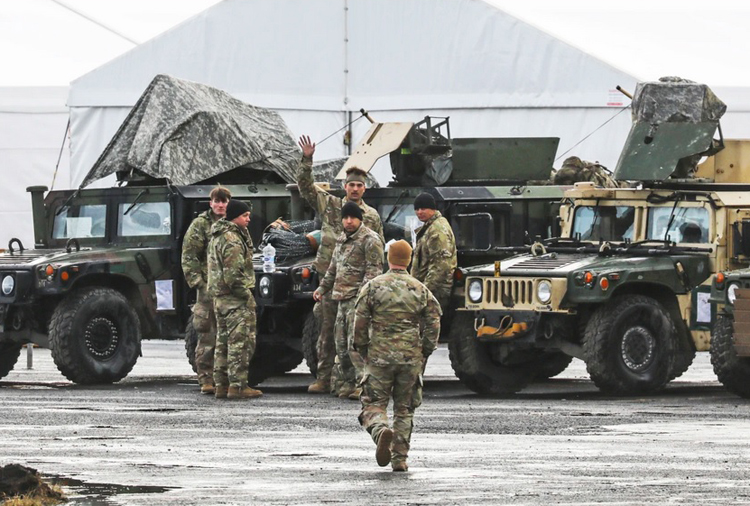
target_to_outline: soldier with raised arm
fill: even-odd
[[[382,223],[377,211],[365,204],[362,197],[366,189],[366,173],[356,168],[350,169],[347,173],[344,188],[347,195],[343,198],[337,197],[318,187],[314,183],[312,171],[313,156],[315,151],[315,145],[308,136],[301,136],[298,142],[303,154],[299,168],[297,180],[300,193],[317,212],[322,222],[321,239],[314,265],[320,279],[324,277],[331,261],[337,238],[343,231],[341,216],[342,206],[348,202],[355,202],[362,210],[364,225],[383,237]],[[317,311],[320,317],[320,333],[318,337],[317,348],[318,365],[316,381],[309,386],[308,391],[312,393],[326,393],[332,391],[331,376],[336,353],[333,335],[338,303],[331,298],[330,293],[326,293],[318,303]]]
[[[338,392],[339,398],[359,399],[360,390],[357,385],[362,376],[363,364],[361,357],[352,349],[351,336],[351,329],[353,321],[353,309],[357,294],[362,285],[383,272],[383,242],[380,236],[362,224],[363,213],[359,205],[348,201],[341,209],[343,231],[338,239],[329,268],[313,295],[317,302],[326,294],[330,293],[332,298],[338,305],[334,328],[334,337],[336,353],[345,383]]]
[[[207,291],[207,250],[211,237],[211,226],[225,216],[227,205],[231,197],[230,191],[226,188],[220,186],[212,189],[209,195],[210,201],[210,209],[198,215],[190,225],[185,235],[182,248],[181,264],[187,284],[196,291],[196,302],[193,307],[193,327],[199,337],[195,351],[195,362],[201,394],[214,394],[213,368],[214,364],[214,354],[216,339],[216,320],[213,307],[213,301]]]
[[[405,270],[411,259],[411,248],[406,241],[400,240],[390,245],[388,252],[389,271],[375,278],[363,286],[356,301],[353,335],[353,347],[364,357],[365,369],[362,385],[360,424],[368,431],[376,445],[376,461],[382,467],[391,462],[393,471],[408,471],[407,459],[415,409],[421,405],[422,395],[421,377],[427,359],[436,348],[440,329],[440,308],[438,302],[426,287]],[[393,400],[393,426],[389,427],[387,408],[391,396]]]

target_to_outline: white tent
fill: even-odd
[[[43,185],[51,187],[54,178],[56,188],[70,188],[71,184],[66,137],[66,128],[68,120],[68,110],[65,106],[65,98],[68,92],[67,87],[0,87],[0,170],[5,191],[0,202],[0,239],[6,241],[13,237],[20,238],[26,248],[34,247],[30,197],[25,191],[28,186]],[[2,243],[0,248],[5,248],[8,243]]]
[[[215,86],[249,103],[278,110],[293,132],[310,134],[317,141],[342,128],[365,107],[377,121],[416,121],[427,115],[450,116],[453,137],[550,136],[561,137],[559,156],[589,135],[593,134],[569,153],[613,167],[631,122],[627,112],[617,115],[629,101],[615,90],[616,85],[633,90],[637,79],[479,0],[226,0],[71,83],[70,93],[72,182],[80,182],[150,80],[159,72]],[[323,159],[347,155],[341,132],[320,146],[316,158]],[[365,119],[354,124],[353,137],[356,142],[367,129]],[[381,170],[375,173],[383,183],[391,176]],[[596,129],[614,117],[603,129]]]

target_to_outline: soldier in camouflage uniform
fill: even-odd
[[[577,157],[572,156],[565,159],[561,168],[553,175],[553,183],[557,185],[572,185],[577,182],[588,181],[593,182],[598,186],[606,188],[616,188],[619,186],[608,170],[597,162],[592,162],[584,161]]]
[[[211,228],[212,237],[208,250],[208,286],[210,295],[214,298],[214,307],[218,326],[214,363],[215,398],[243,399],[258,397],[263,393],[247,385],[249,362],[255,350],[256,318],[254,294],[255,278],[252,260],[253,250],[252,240],[247,229],[250,219],[250,208],[246,203],[232,199],[227,206],[225,219],[217,221]]]
[[[196,302],[192,309],[193,313],[193,326],[198,336],[198,340],[195,352],[195,362],[201,394],[214,394],[213,368],[216,337],[216,321],[213,306],[213,301],[207,291],[207,249],[211,236],[211,228],[214,223],[225,216],[227,203],[231,197],[230,191],[222,187],[216,187],[210,193],[210,209],[202,213],[193,220],[185,235],[182,250],[181,264],[187,283],[191,288],[196,290]]]
[[[422,193],[415,198],[414,207],[417,217],[424,224],[416,232],[416,245],[413,252],[411,275],[426,285],[439,302],[443,311],[448,308],[453,284],[453,277],[457,264],[457,253],[455,239],[451,226],[436,208],[436,204],[433,196],[427,193]]]
[[[366,186],[366,174],[356,169],[348,171],[345,185],[346,197],[339,198],[314,185],[312,166],[315,144],[306,136],[300,136],[299,145],[303,153],[298,172],[298,186],[301,194],[316,211],[320,217],[322,222],[321,239],[314,266],[320,277],[324,276],[329,266],[337,238],[343,231],[341,217],[341,207],[348,202],[354,202],[362,208],[364,225],[383,237],[383,230],[381,220],[376,210],[368,206],[362,199]],[[316,315],[320,315],[321,328],[317,343],[318,364],[316,381],[309,386],[308,391],[312,393],[325,393],[331,391],[337,395],[339,388],[332,385],[331,377],[336,353],[333,335],[337,310],[337,304],[327,292],[320,300],[316,309]]]
[[[393,471],[408,471],[406,460],[409,449],[415,409],[421,405],[422,395],[421,375],[427,359],[436,347],[440,330],[440,306],[425,285],[409,275],[406,269],[411,257],[411,248],[406,241],[400,240],[390,245],[388,252],[389,271],[375,278],[363,286],[356,301],[353,346],[365,359],[365,372],[363,380],[362,407],[359,422],[369,432],[377,446],[376,460],[381,467],[391,462]],[[387,407],[391,395],[393,399],[393,429],[389,428]]]
[[[319,302],[324,294],[331,292],[332,299],[338,303],[337,313],[334,328],[335,349],[345,382],[338,393],[339,398],[358,399],[360,391],[357,387],[358,381],[362,376],[363,370],[362,358],[351,347],[351,328],[353,320],[353,309],[358,291],[363,284],[379,275],[383,272],[383,241],[379,235],[362,224],[363,215],[361,207],[353,202],[347,202],[341,209],[342,223],[344,230],[339,237],[328,269],[318,288],[314,293],[315,300]]]

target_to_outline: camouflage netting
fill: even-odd
[[[283,226],[276,227],[272,226],[264,233],[260,249],[267,244],[272,244],[276,250],[276,257],[280,260],[305,256],[311,256],[315,254],[315,249],[307,235],[320,228],[320,224],[312,220],[304,220],[302,221],[296,221],[283,224],[289,227],[288,229]]]
[[[129,173],[136,170],[156,178],[166,178],[176,185],[192,184],[239,167],[273,171],[288,183],[294,182],[296,168],[301,154],[294,138],[284,122],[276,112],[247,104],[218,89],[164,75],[157,75],[149,85],[81,184],[81,188],[98,179],[117,172]]]
[[[639,83],[636,89],[632,103],[632,115],[633,121],[654,124],[669,122],[686,123],[696,123],[710,121],[718,121],[726,111],[726,106],[711,90],[708,86],[677,77],[661,77],[658,82]]]

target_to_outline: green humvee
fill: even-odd
[[[460,365],[459,378],[476,393],[505,394],[522,390],[540,369],[562,369],[573,356],[584,360],[593,382],[603,391],[620,395],[657,391],[689,368],[696,351],[708,351],[715,306],[710,303],[711,275],[750,264],[750,244],[742,238],[750,223],[749,168],[743,166],[743,143],[712,139],[725,107],[707,87],[687,82],[640,83],[633,101],[634,124],[614,175],[620,180],[642,180],[632,188],[604,189],[582,182],[566,193],[560,212],[562,237],[536,242],[527,253],[468,270],[466,277],[465,304],[459,312],[469,330],[453,336],[450,345],[452,360]],[[697,162],[704,156],[711,157],[699,167]]]

